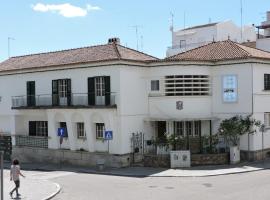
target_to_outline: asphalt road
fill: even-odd
[[[145,200],[175,200],[173,199],[182,200],[270,200],[270,170],[259,171],[247,173],[209,177],[204,177],[184,178],[178,177],[174,178],[170,177],[166,178],[163,177],[159,178],[155,177],[151,178],[138,178],[98,175],[77,173],[73,173],[53,178],[51,180],[62,185],[62,191],[53,200],[136,200],[140,199]]]

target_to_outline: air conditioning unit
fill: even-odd
[[[171,168],[179,168],[190,167],[191,165],[191,160],[190,151],[186,150],[188,151],[172,151],[170,152],[170,156]]]

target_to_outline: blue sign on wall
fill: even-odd
[[[58,136],[63,137],[67,137],[67,132],[66,128],[58,128]]]
[[[112,140],[113,138],[113,131],[105,131],[104,139],[107,140]]]

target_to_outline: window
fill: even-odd
[[[237,100],[237,76],[235,75],[227,75],[223,76],[223,101],[226,102],[236,102]]]
[[[104,123],[96,123],[96,139],[103,139],[104,137],[105,127]]]
[[[59,80],[58,87],[59,85],[58,91],[59,89],[59,97],[63,97],[61,98],[67,97],[67,80],[66,79],[63,79]]]
[[[201,135],[201,121],[194,121],[194,135],[197,136]]]
[[[184,136],[184,122],[174,122],[174,131],[175,135]]]
[[[207,75],[168,75],[170,76],[165,76],[165,95],[168,96],[205,96],[210,95],[211,91],[210,81],[210,77]]]
[[[186,40],[180,40],[180,48],[186,48]]]
[[[159,91],[159,80],[151,80],[151,91]]]
[[[270,90],[270,74],[264,74],[264,90]]]
[[[47,137],[48,135],[48,122],[46,121],[29,121],[29,135],[32,136],[38,136]]]
[[[96,90],[96,96],[105,96],[105,84],[104,77],[96,77],[95,82],[96,80],[95,84]]]
[[[186,121],[186,125],[185,123],[186,127],[186,131],[187,135],[192,136],[192,131],[193,133],[192,129],[193,131],[192,122],[190,121]]]
[[[84,128],[84,123],[80,122],[78,122],[77,125],[77,137],[80,138],[85,138],[86,136]]]
[[[270,113],[264,113],[264,123],[265,127],[270,127]]]

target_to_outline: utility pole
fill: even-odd
[[[12,40],[16,40],[14,38],[10,37],[8,37],[8,58],[10,58],[10,41]]]

